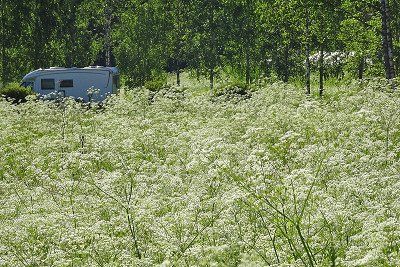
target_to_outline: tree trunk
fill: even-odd
[[[105,13],[106,17],[105,34],[105,65],[107,66],[111,66],[111,32],[112,14],[111,5],[109,0],[107,1],[106,2],[106,6]]]
[[[365,66],[365,57],[363,56],[362,55],[359,62],[358,71],[358,77],[360,80],[364,78],[363,77]]]
[[[244,30],[243,34],[244,32],[245,39],[243,43],[244,43],[246,47],[245,46],[246,70],[246,85],[250,85],[251,83],[251,64],[250,59],[251,53],[250,55],[252,41],[253,39],[252,29],[254,28],[252,17],[253,17],[252,5],[252,1],[248,0],[246,0],[245,16],[244,25],[245,23]]]
[[[308,7],[307,6],[306,13],[306,57],[306,94],[309,95],[311,94],[311,79],[310,60],[310,53],[311,55],[310,48],[310,23]]]
[[[284,55],[284,81],[286,84],[289,80],[289,49],[290,49],[289,45],[287,45],[285,46]]]
[[[320,97],[322,97],[324,92],[324,47],[322,42],[320,45],[320,50],[319,67],[319,93]]]
[[[75,59],[76,57],[76,26],[75,28],[76,22],[76,1],[72,1],[71,6],[71,11],[69,15],[69,18],[67,27],[69,35],[70,40],[67,40],[67,45],[68,43],[70,47],[66,48],[69,53],[67,55],[66,63],[67,67],[73,67],[76,63]]]
[[[40,46],[42,43],[42,36],[43,34],[41,28],[40,22],[38,21],[39,19],[40,18],[36,17],[34,19],[34,24],[33,37],[34,41],[33,46],[33,52],[34,50],[33,59],[34,69],[44,68],[46,66],[42,66],[41,63],[41,58],[43,55]]]
[[[180,75],[181,71],[181,61],[180,56],[181,58],[182,42],[182,28],[181,24],[182,20],[181,15],[181,11],[180,2],[176,2],[175,10],[176,14],[177,22],[177,42],[175,46],[176,51],[175,49],[176,65],[176,78],[177,86],[181,85]]]
[[[199,83],[201,79],[201,71],[200,66],[196,66],[196,78]]]
[[[4,43],[6,39],[5,36],[6,36],[5,32],[6,28],[5,21],[5,11],[4,0],[0,0],[1,5],[0,10],[1,8],[1,40],[3,40],[1,43],[1,69],[2,67],[1,74],[1,83],[4,85],[7,79],[6,76],[6,52],[6,48]]]
[[[181,85],[180,76],[180,68],[178,67],[177,66],[176,75],[177,86],[180,86]]]
[[[214,10],[214,1],[212,1],[212,7],[210,11],[209,23],[210,37],[211,35],[210,46],[210,88],[212,94],[214,89],[215,67],[216,63],[215,39]]]
[[[392,34],[390,28],[390,17],[389,4],[389,0],[381,0],[381,8],[382,30],[381,32],[382,36],[382,42],[384,57],[384,63],[386,75],[386,78],[390,80],[394,78],[395,78],[393,47]]]
[[[398,73],[399,73],[400,69],[400,58],[399,51],[397,51],[397,57],[396,55],[394,62],[395,60],[395,74]],[[397,43],[400,43],[400,35],[398,31],[396,38],[395,36],[395,38]]]
[[[41,28],[40,17],[41,12],[41,7],[40,2],[35,2],[32,6],[32,10],[38,14],[38,15],[32,17],[31,24],[32,22],[32,26],[31,39],[28,41],[31,42],[31,52],[29,56],[31,57],[31,61],[33,65],[33,68],[36,69],[42,68],[45,66],[41,66],[40,57],[42,57],[43,56],[40,50],[40,44],[42,44],[42,40],[41,38],[43,35]]]
[[[251,83],[250,68],[250,61],[249,48],[247,44],[246,46],[246,85],[249,85]]]
[[[7,65],[6,57],[5,53],[6,53],[5,45],[2,42],[1,55],[1,65],[2,69],[1,74],[1,79],[0,79],[2,84],[4,85],[7,80],[6,73],[6,63]]]
[[[214,87],[214,70],[212,67],[210,70],[210,87],[211,93],[213,93]]]

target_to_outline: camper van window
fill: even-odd
[[[74,87],[73,82],[73,80],[61,80],[60,83],[60,87],[63,88],[70,87]]]
[[[55,88],[55,80],[53,79],[41,79],[41,89],[44,90],[54,90]]]
[[[29,88],[27,87],[33,88],[34,86],[34,82],[24,82],[20,84],[22,85],[20,86],[24,87]]]

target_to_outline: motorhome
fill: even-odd
[[[72,68],[52,67],[48,69],[39,69],[31,72],[24,77],[21,86],[30,87],[38,94],[46,98],[46,97],[51,98],[55,96],[67,97],[71,97],[82,100],[86,102],[91,101],[103,101],[108,95],[117,93],[119,86],[119,70],[115,67],[89,66],[91,67],[79,68]]]

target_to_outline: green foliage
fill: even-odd
[[[21,86],[17,83],[10,83],[0,89],[0,96],[4,97],[11,100],[12,102],[17,103],[26,101],[26,97],[30,95],[33,95],[34,93],[30,87],[23,87]]]
[[[152,81],[147,81],[144,85],[145,88],[152,92],[157,92],[159,91],[167,86],[167,80],[163,78],[158,78],[160,79],[150,80]]]
[[[3,84],[17,80],[30,70],[52,66],[118,65],[128,86],[137,87],[157,78],[157,73],[172,72],[177,74],[177,84],[183,71],[191,71],[210,80],[210,86],[217,84],[222,72],[243,80],[248,84],[253,83],[263,76],[275,76],[286,82],[303,77],[305,73],[304,65],[308,49],[314,56],[321,51],[346,53],[355,55],[332,67],[327,61],[323,70],[325,79],[333,76],[339,79],[344,77],[383,76],[385,67],[383,63],[381,27],[382,17],[379,1],[345,1],[275,0],[271,1],[249,0],[212,0],[208,1],[190,0],[153,1],[85,0],[67,0],[60,3],[54,0],[45,3],[31,0],[1,2],[0,53],[0,79]],[[389,1],[394,58],[396,69],[399,70],[400,5],[395,1]],[[315,61],[313,71],[317,73],[319,62]]]

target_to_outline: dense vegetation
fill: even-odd
[[[393,79],[400,66],[400,6],[398,1],[378,0],[214,0],[207,1],[191,0],[56,0],[43,1],[28,0],[11,1],[1,0],[0,53],[0,80],[4,83],[21,79],[22,75],[33,69],[55,66],[118,65],[129,85],[143,85],[146,81],[157,79],[165,72],[176,72],[178,85],[181,70],[185,69],[209,79],[211,88],[221,72],[250,83],[262,76],[273,77],[286,81],[300,77],[306,85],[310,71],[320,74],[320,86],[322,91],[324,78],[331,76],[338,78],[348,77],[383,76]]]
[[[155,93],[145,89],[124,91],[110,100],[103,109],[89,109],[71,100],[59,103],[33,100],[15,106],[0,99],[0,256],[0,266],[174,266],[400,266],[400,201],[400,149],[400,95],[376,80],[364,81],[328,89],[323,100],[315,96],[305,97],[304,91],[283,83],[261,84],[251,92],[251,97],[220,99],[222,95],[210,96],[206,84],[180,88],[169,86]]]
[[[26,101],[26,97],[30,95],[34,95],[34,94],[33,90],[29,87],[28,88],[20,86],[18,83],[10,83],[3,87],[0,87],[0,97],[3,97],[15,103]]]
[[[156,0],[0,0],[0,96],[0,128],[0,266],[316,266],[400,266],[400,96],[396,74],[400,69],[400,2],[385,0]],[[80,67],[88,65],[119,66],[125,87],[103,103],[78,103],[72,99],[38,100],[29,89],[20,87],[17,82],[30,70],[53,66]],[[310,89],[319,86],[319,92]]]

